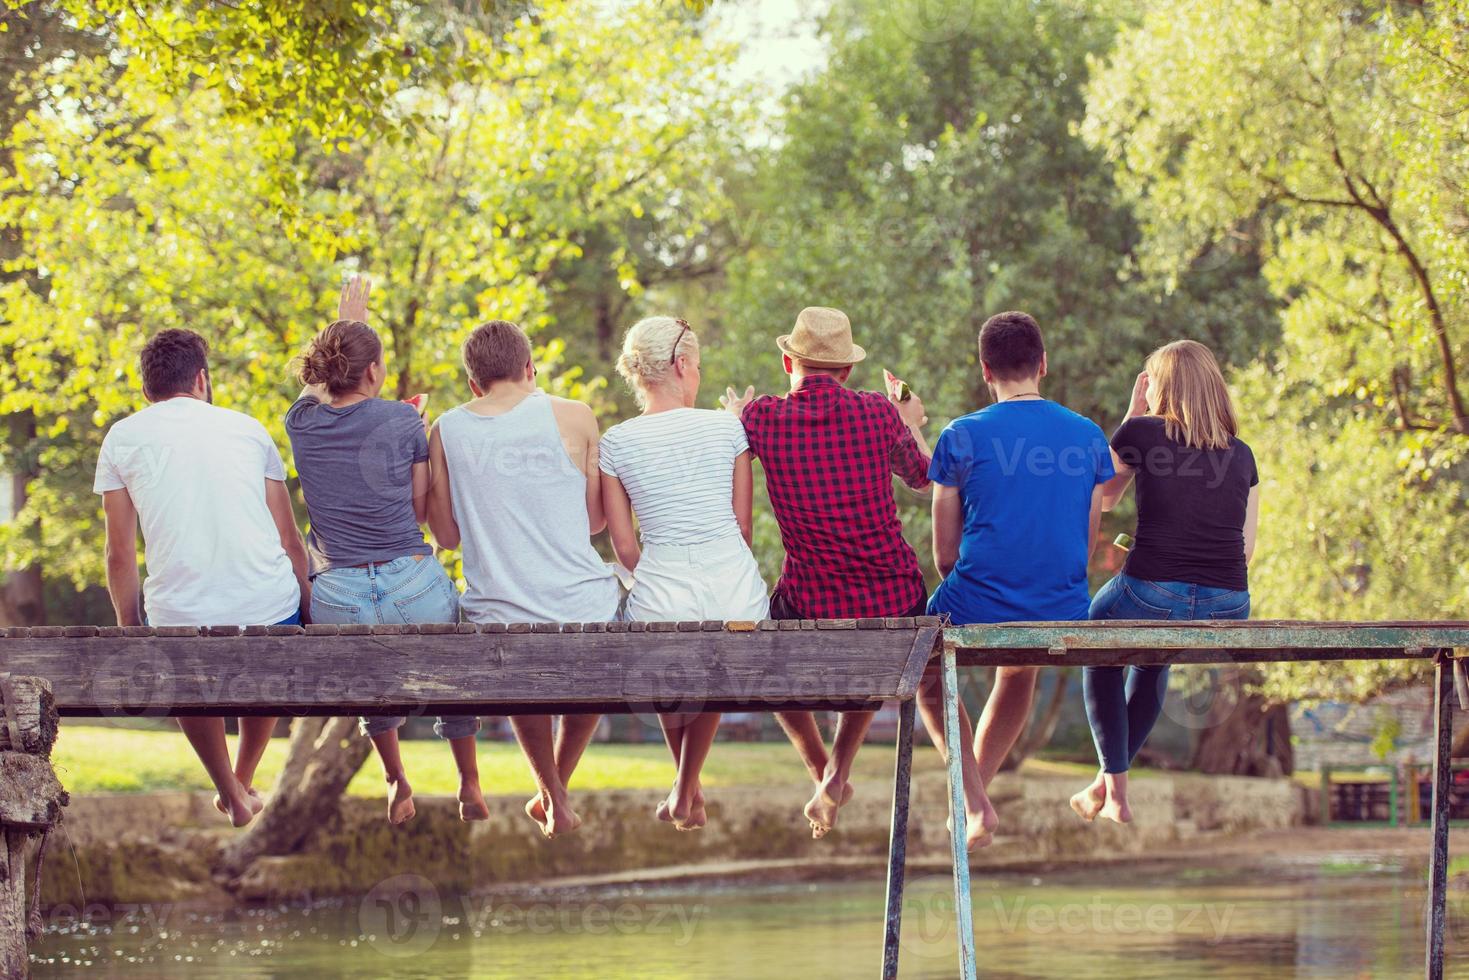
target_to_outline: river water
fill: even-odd
[[[876,975],[880,957],[883,893],[880,880],[751,886],[667,888],[509,898],[440,896],[425,879],[406,875],[390,880],[362,900],[209,915],[165,906],[104,910],[55,910],[33,957],[35,976],[302,978],[336,977],[475,978],[820,978]],[[1314,856],[1229,867],[1113,865],[1043,873],[978,876],[972,889],[981,976],[1008,978],[1125,978],[1404,977],[1422,975],[1425,889],[1422,868],[1364,855]],[[901,963],[903,977],[941,978],[955,975],[952,887],[947,875],[914,875],[908,884]],[[1449,974],[1469,978],[1469,897],[1453,893],[1450,906]]]

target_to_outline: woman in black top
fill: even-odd
[[[1111,438],[1116,476],[1103,487],[1103,509],[1111,510],[1135,478],[1137,485],[1137,531],[1123,570],[1096,593],[1089,612],[1092,619],[1236,620],[1249,618],[1250,604],[1246,568],[1254,549],[1259,503],[1259,482],[1253,453],[1236,435],[1236,418],[1224,378],[1211,351],[1200,343],[1185,340],[1166,345],[1153,353],[1137,379],[1127,417]],[[1101,768],[1092,784],[1072,798],[1071,807],[1087,821],[1101,815],[1125,824],[1132,819],[1127,799],[1127,771],[1161,712],[1167,685],[1168,666],[1084,667],[1084,697]]]

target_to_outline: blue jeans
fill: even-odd
[[[363,567],[339,568],[320,573],[314,578],[311,599],[311,621],[322,624],[410,624],[458,622],[458,592],[437,559],[431,556],[408,556]],[[474,735],[480,727],[476,716],[445,716],[438,718],[433,730],[440,738],[455,739]],[[361,734],[370,737],[398,729],[407,721],[405,717],[377,716],[360,718]]]
[[[1157,721],[1166,695],[1169,669],[1167,665],[1083,667],[1083,690],[1087,715],[1102,770],[1110,775],[1126,772]],[[1244,620],[1250,616],[1250,592],[1176,582],[1147,581],[1120,573],[1099,590],[1090,605],[1091,620]]]

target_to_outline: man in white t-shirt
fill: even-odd
[[[119,626],[137,626],[145,621],[154,627],[300,623],[300,609],[310,607],[306,551],[295,520],[280,454],[262,424],[244,414],[213,406],[205,340],[193,331],[173,329],[157,333],[141,351],[141,374],[148,407],[114,424],[103,440],[93,489],[104,497],[108,586]],[[262,806],[251,785],[253,774],[275,726],[275,718],[240,718],[238,758],[231,766],[222,718],[180,718],[179,723],[219,791],[214,804],[237,826],[244,826]],[[140,524],[145,544],[146,583],[139,583],[136,540]]]

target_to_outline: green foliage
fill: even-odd
[[[590,14],[571,3],[547,3],[497,37],[469,36],[477,62],[473,75],[395,90],[395,104],[418,121],[402,140],[365,138],[324,148],[306,140],[289,159],[297,176],[292,207],[282,210],[275,124],[231,107],[215,87],[163,88],[152,65],[118,71],[114,53],[72,54],[47,63],[22,91],[24,115],[12,125],[13,174],[0,173],[0,224],[25,244],[0,272],[0,416],[33,415],[40,429],[30,451],[41,465],[24,510],[0,534],[7,568],[40,561],[49,576],[85,583],[101,581],[100,519],[89,481],[103,429],[142,405],[135,358],[143,340],[161,327],[188,326],[210,338],[217,402],[260,417],[284,446],[281,416],[298,388],[288,362],[335,311],[335,293],[345,271],[362,270],[377,281],[371,313],[388,350],[389,395],[428,391],[435,412],[464,399],[457,348],[472,325],[491,316],[517,320],[536,333],[544,383],[559,393],[600,403],[604,381],[585,377],[553,327],[549,306],[553,271],[578,261],[585,237],[641,219],[644,239],[677,239],[696,232],[705,210],[686,212],[668,201],[703,202],[718,194],[703,178],[705,155],[720,152],[735,107],[720,80],[725,52],[704,40],[688,17],[652,1]]]
[[[1118,164],[1118,182],[1136,202],[1146,232],[1142,253],[1146,269],[1173,276],[1195,255],[1244,240],[1259,244],[1272,290],[1284,304],[1282,342],[1263,363],[1240,376],[1246,440],[1254,444],[1264,478],[1261,543],[1252,577],[1259,615],[1342,619],[1463,617],[1469,607],[1469,567],[1460,544],[1469,528],[1464,501],[1469,426],[1461,393],[1469,280],[1465,179],[1469,161],[1469,53],[1461,1],[1420,6],[1305,0],[1267,5],[1240,0],[1209,4],[1147,4],[1091,82],[1084,134]],[[1321,692],[1366,696],[1400,673],[1372,664],[1271,670],[1269,689],[1280,698]]]

